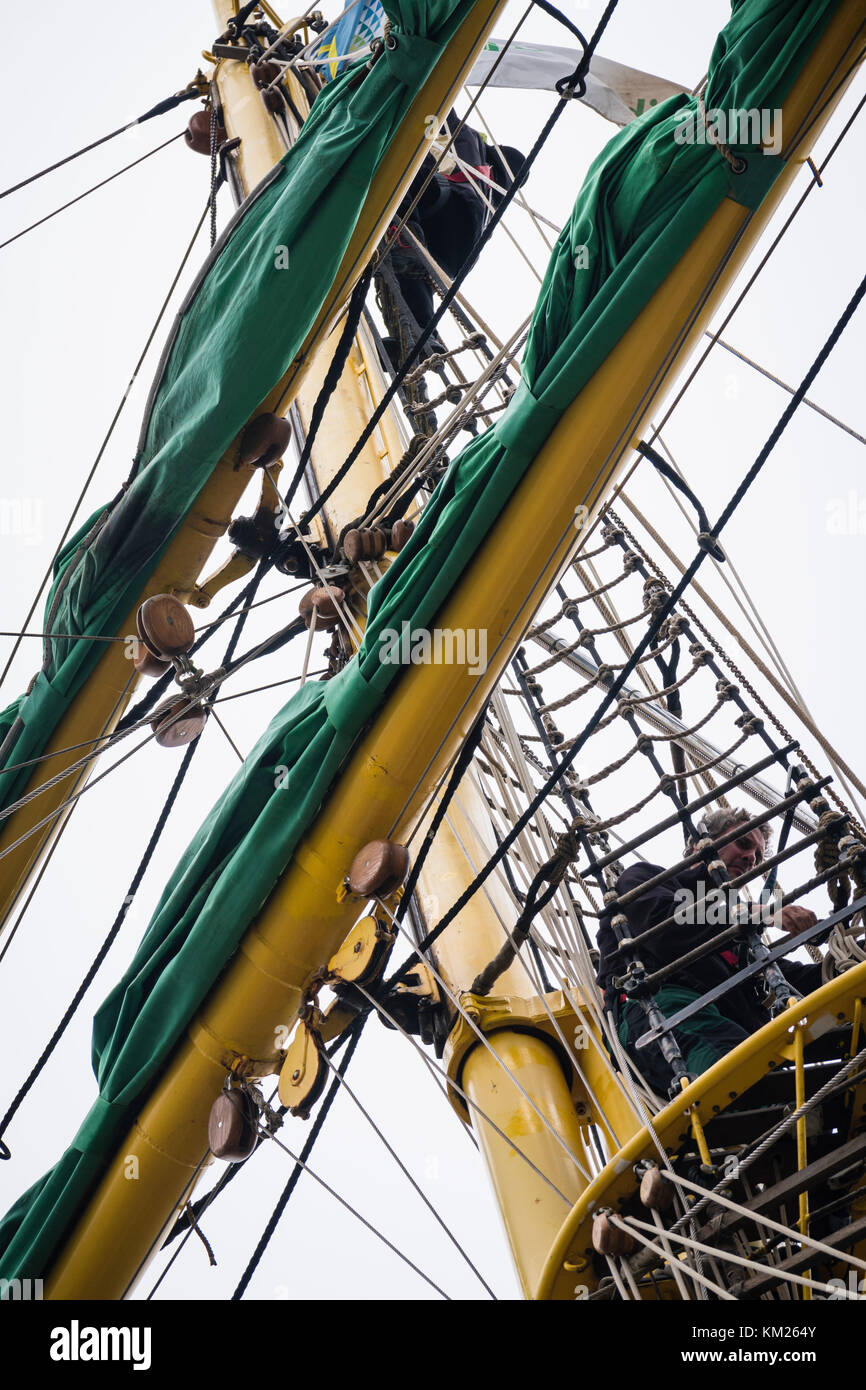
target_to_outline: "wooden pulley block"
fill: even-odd
[[[340,611],[346,601],[346,594],[343,589],[332,585],[321,585],[308,590],[300,599],[299,612],[308,628],[312,625],[313,612],[316,616],[316,629],[326,631],[336,628],[340,619]]]
[[[255,1147],[258,1133],[257,1110],[254,1102],[247,1092],[238,1087],[220,1093],[211,1108],[208,1124],[208,1144],[215,1157],[231,1163],[242,1161],[250,1155]]]
[[[188,696],[181,695],[172,697],[157,707],[151,722],[157,744],[163,747],[174,748],[188,744],[201,734],[206,724],[207,712],[200,704],[191,704]]]
[[[195,641],[195,630],[192,618],[188,610],[177,598],[169,594],[159,594],[147,599],[140,607],[137,614],[137,626],[139,634],[147,648],[156,656],[166,661],[190,651]]]
[[[369,843],[356,855],[349,870],[348,881],[351,892],[360,897],[386,897],[393,893],[404,881],[408,873],[410,860],[407,847],[389,840],[377,840]]]
[[[329,1069],[318,1036],[302,1021],[298,1026],[287,1049],[279,1077],[278,1092],[281,1103],[294,1115],[305,1119],[324,1089]]]
[[[285,99],[281,90],[277,87],[269,87],[264,90],[263,95],[264,104],[269,111],[275,114],[280,114],[285,108]]]
[[[261,89],[273,82],[280,76],[281,68],[279,63],[271,59],[263,59],[252,64],[250,70],[251,75],[257,88]]]
[[[387,546],[387,538],[384,532],[378,528],[353,528],[347,532],[343,540],[343,550],[347,561],[351,564],[356,564],[362,560],[377,559],[383,555]]]
[[[672,1184],[665,1180],[657,1166],[653,1165],[646,1169],[641,1179],[639,1194],[641,1202],[644,1206],[652,1210],[663,1212],[670,1208],[674,1200],[674,1189]]]
[[[291,425],[288,419],[273,413],[265,413],[258,416],[247,425],[242,436],[240,446],[240,462],[263,468],[269,466],[282,458],[291,438]]]
[[[172,664],[154,655],[143,641],[138,641],[137,646],[137,651],[133,661],[135,670],[140,674],[147,677],[156,677],[162,675]]]
[[[403,520],[397,520],[390,529],[389,548],[395,551],[400,551],[407,543],[414,531],[415,527],[414,522]]]
[[[613,1225],[607,1212],[600,1212],[595,1216],[592,1226],[592,1244],[596,1252],[603,1255],[629,1255],[635,1250],[635,1240],[630,1234]]]
[[[186,144],[194,151],[209,156],[211,151],[210,122],[210,110],[201,110],[194,113],[191,117],[184,135]],[[216,126],[215,139],[217,148],[227,140],[227,133],[225,127],[219,121]]]

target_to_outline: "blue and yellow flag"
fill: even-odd
[[[344,70],[346,63],[359,50],[366,49],[373,39],[382,36],[386,16],[379,0],[357,0],[340,19],[321,34],[314,56],[317,62],[321,63],[320,72],[325,81],[333,80]]]

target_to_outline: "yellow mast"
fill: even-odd
[[[448,111],[505,0],[478,0],[427,81],[423,84],[381,162],[327,299],[296,359],[255,412],[287,411],[312,366],[315,348],[322,343],[383,234],[392,213],[428,151],[426,115]],[[255,470],[238,462],[241,430],[215,469],[158,565],[115,634],[122,639],[136,632],[137,609],[151,594],[169,592],[188,600],[218,539],[225,533],[237,505]],[[81,759],[81,751],[63,752],[90,739],[109,736],[118,723],[135,690],[136,680],[123,642],[113,642],[71,704],[44,750],[44,757],[18,795],[30,794]],[[84,786],[96,763],[96,756],[81,769],[45,791],[3,821],[0,830],[0,931],[69,813],[59,809]],[[244,62],[220,63],[216,79],[222,95],[228,134],[242,140],[237,157],[244,191],[248,193],[286,152]],[[230,0],[214,0],[216,21],[222,31],[235,10]],[[36,830],[38,823],[56,813],[56,819]]]
[[[530,618],[576,542],[571,517],[581,503],[596,511],[607,486],[682,357],[698,339],[797,170],[792,160],[756,214],[728,199],[713,215],[605,362],[563,416],[439,617],[451,629],[487,628],[491,658],[486,673],[473,678],[463,666],[410,666],[358,748],[271,897],[245,936],[235,959],[189,1028],[56,1261],[45,1287],[49,1298],[116,1297],[127,1289],[187,1194],[206,1149],[207,1116],[229,1065],[243,1059],[248,1074],[267,1074],[279,1063],[274,1029],[291,1022],[308,981],[343,941],[361,905],[340,891],[355,852],[374,838],[406,839],[516,646]],[[797,160],[804,159],[838,99],[865,11],[860,0],[838,10],[783,106],[784,129],[798,131]],[[482,1134],[482,1148],[503,1206],[525,1289],[560,1295],[573,1267],[564,1257],[589,1190],[583,1194],[544,1263],[549,1221],[540,1238],[517,1212],[521,1188],[509,1180],[509,1147]],[[465,988],[474,967],[464,943],[440,948],[440,961],[458,989]],[[485,1109],[490,1105],[488,1065],[470,1053],[463,1070]],[[537,1097],[579,1154],[562,1091]],[[504,1034],[511,1062],[531,1071],[539,1054],[518,1057],[518,1041]],[[851,987],[850,974],[826,992],[838,1006]],[[124,1175],[129,1156],[139,1159],[139,1179],[133,1186]],[[702,1094],[720,1084],[712,1072],[695,1084]],[[785,1029],[773,1025],[771,1040],[762,1044],[767,1057]],[[545,1086],[553,1081],[549,1065],[542,1063],[536,1076]],[[638,1135],[627,1152],[642,1151]],[[508,985],[522,989],[516,970]],[[688,1091],[676,1107],[689,1105]]]

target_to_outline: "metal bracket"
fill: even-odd
[[[568,1063],[567,1055],[553,1020],[561,1024],[561,1030],[567,1038],[576,1023],[583,1023],[569,996],[561,990],[526,999],[509,996],[482,996],[466,992],[459,995],[459,1002],[466,1015],[458,1014],[445,1046],[444,1059],[449,1081],[461,1085],[464,1065],[469,1052],[480,1043],[473,1025],[487,1035],[503,1029],[532,1032],[552,1043],[565,1068],[573,1096],[580,1103],[579,1118],[588,1123],[591,1118],[584,1105],[585,1095],[574,1070]],[[449,1085],[449,1100],[461,1119],[468,1121],[470,1117],[468,1107],[460,1094]]]
[[[318,1010],[311,1010],[311,1022],[304,1018],[300,1020],[286,1051],[279,1078],[278,1091],[280,1100],[294,1116],[306,1118],[324,1088],[329,1069],[325,1056],[320,1034],[314,1023],[321,1018]]]
[[[379,974],[396,937],[396,931],[391,931],[373,914],[359,919],[339,949],[330,959],[327,967],[328,975],[348,983],[364,982]]]

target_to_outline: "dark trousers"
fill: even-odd
[[[709,1004],[673,1031],[688,1071],[697,1077],[751,1035],[746,1029],[722,1013],[719,1005]],[[671,1070],[656,1042],[639,1050],[633,1045],[649,1027],[644,1011],[636,1002],[630,1002],[615,1009],[619,1038],[650,1086],[661,1095],[666,1095],[673,1080]],[[783,973],[794,989],[805,996],[821,984],[821,966],[782,962]],[[695,991],[670,985],[661,987],[654,1000],[668,1019],[701,996]]]

